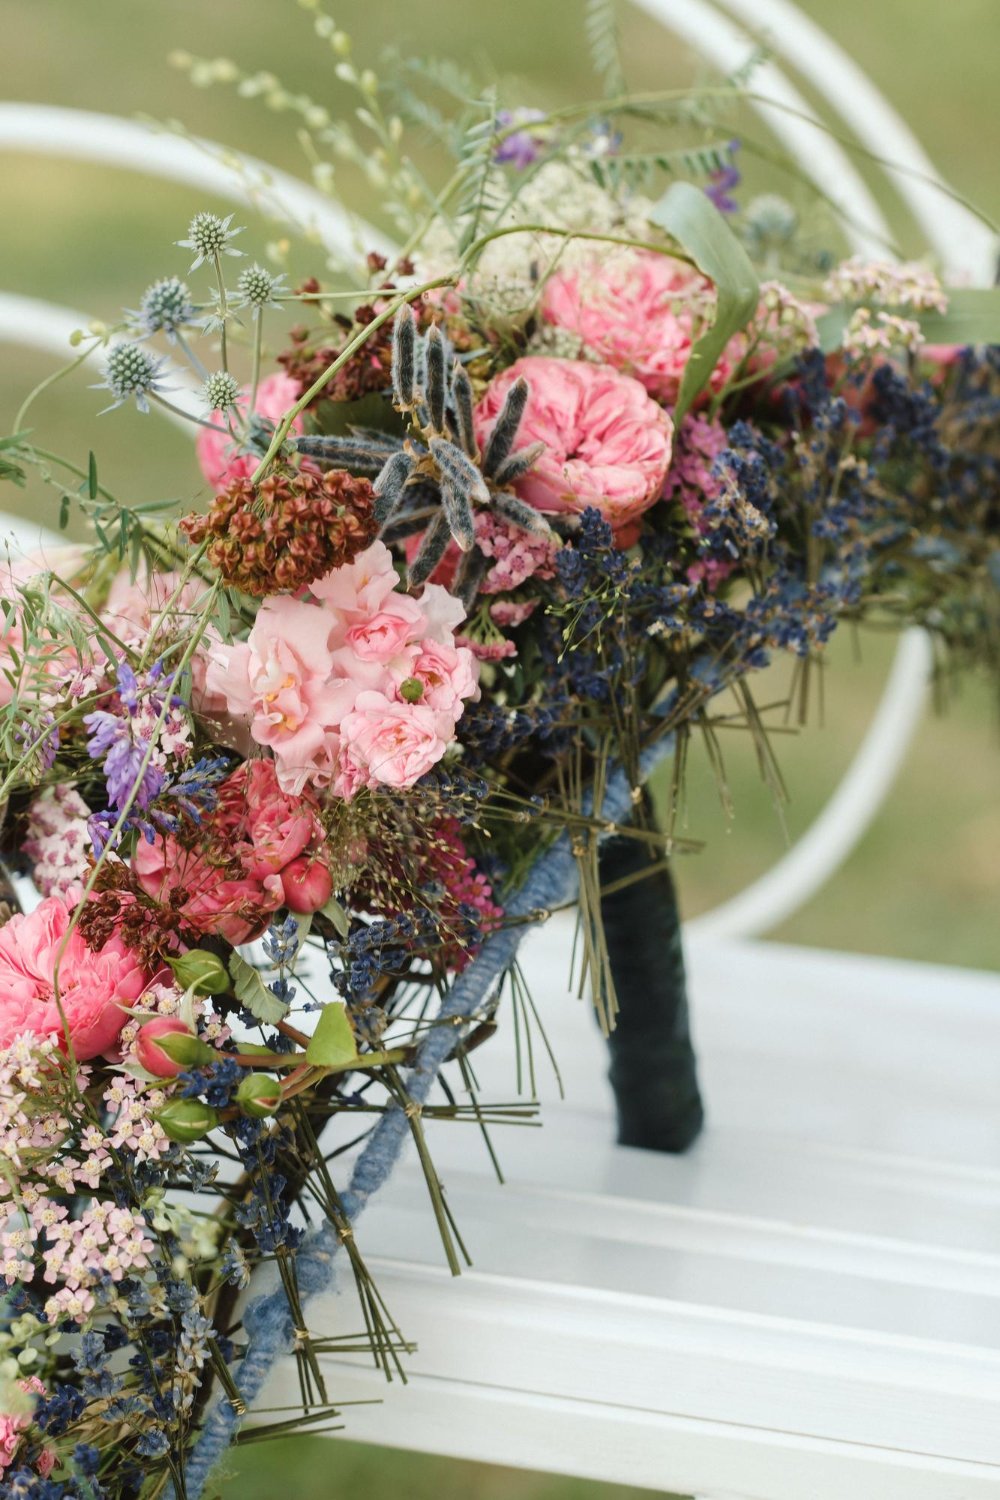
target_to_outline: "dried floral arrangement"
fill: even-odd
[[[399,65],[394,83],[355,68],[349,40],[315,2],[305,5],[341,79],[359,91],[358,131],[271,79],[180,56],[197,81],[230,83],[298,116],[318,184],[333,186],[333,155],[363,166],[382,189],[402,245],[300,285],[242,253],[252,236],[207,208],[184,237],[191,271],[154,282],[116,330],[81,333],[71,369],[100,360],[112,407],[176,406],[167,356],[200,382],[194,441],[209,493],[193,514],[122,502],[102,484],[98,466],[41,447],[29,397],[0,455],[3,477],[15,484],[35,467],[54,490],[53,518],[86,517],[89,543],[2,562],[0,797],[7,864],[30,877],[41,900],[23,912],[8,881],[0,930],[0,1267],[8,1288],[0,1336],[0,1470],[5,1494],[49,1500],[197,1499],[227,1444],[334,1418],[323,1354],[365,1350],[389,1375],[405,1372],[406,1342],[365,1267],[357,1217],[412,1137],[453,1270],[463,1250],[424,1137],[427,1120],[469,1118],[486,1128],[534,1112],[481,1100],[469,1056],[498,1024],[541,1024],[516,962],[519,938],[562,903],[578,903],[578,973],[610,1032],[619,1007],[602,924],[600,844],[627,836],[651,877],[682,844],[674,823],[692,733],[716,752],[718,723],[737,714],[773,775],[767,716],[754,700],[752,675],[778,653],[792,653],[803,712],[810,669],[840,620],[924,623],[954,663],[995,668],[1000,620],[1000,365],[994,347],[996,295],[947,291],[927,265],[846,260],[812,249],[789,204],[771,195],[743,206],[724,110],[751,85],[635,98],[619,83],[603,5],[591,5],[595,51],[610,86],[605,100],[553,111],[508,110],[447,67]],[[273,1359],[292,1352],[301,1371],[302,1417],[243,1423]],[[309,1300],[344,1263],[356,1283],[364,1333],[312,1327]],[[444,186],[430,186],[404,147],[408,129],[430,134],[455,157]],[[642,787],[657,761],[673,762],[671,812],[658,828]]]

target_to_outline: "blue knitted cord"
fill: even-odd
[[[445,996],[437,1019],[471,1016],[512,961],[531,924],[528,919],[570,899],[576,890],[577,869],[569,835],[564,832],[537,862],[520,890],[505,907],[507,916],[523,919],[520,925],[505,926],[486,939],[474,961],[458,977]],[[285,1293],[280,1287],[248,1304],[243,1320],[249,1346],[233,1378],[247,1408],[259,1393],[275,1362],[293,1348],[294,1331]],[[380,1118],[359,1157],[341,1203],[352,1223],[388,1178],[410,1133],[405,1110],[394,1104]],[[240,1418],[228,1398],[221,1396],[209,1414],[185,1471],[187,1500],[198,1500],[212,1471],[232,1441]],[[336,1230],[328,1222],[303,1242],[296,1255],[296,1274],[303,1301],[331,1285],[340,1241]],[[424,1038],[405,1081],[406,1091],[415,1103],[424,1103],[444,1061],[456,1044],[453,1026],[434,1025]],[[631,788],[623,771],[617,770],[608,779],[599,815],[610,824],[627,822],[632,812]],[[642,757],[643,777],[673,746],[673,737],[665,736]]]

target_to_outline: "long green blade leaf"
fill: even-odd
[[[746,326],[756,310],[759,298],[759,283],[748,256],[717,209],[700,189],[687,182],[674,182],[650,213],[651,220],[665,230],[691,257],[701,272],[715,284],[717,295],[715,320],[693,345],[681,382],[674,418],[678,424],[707,383],[721,353],[732,336]]]

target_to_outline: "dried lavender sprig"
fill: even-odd
[[[451,534],[445,513],[442,509],[427,528],[417,554],[408,570],[408,581],[411,587],[418,586],[427,580],[441,561],[451,538]]]
[[[512,450],[529,395],[529,384],[521,376],[511,387],[489,439],[483,459],[483,470],[490,477],[495,476],[497,470]]]
[[[445,344],[439,329],[435,324],[429,331],[426,341],[425,370],[425,396],[432,426],[438,431],[444,431],[447,394],[447,387],[445,361]]]
[[[451,393],[456,435],[461,446],[470,457],[475,458],[478,452],[474,429],[474,400],[471,382],[465,368],[456,360],[452,370]]]
[[[468,494],[469,498],[488,505],[490,497],[487,486],[480,470],[456,445],[445,439],[432,437],[429,441],[430,452],[442,477],[447,479],[456,487]]]
[[[460,487],[447,476],[442,474],[440,485],[443,509],[451,534],[461,551],[468,552],[473,548],[475,541],[475,529],[469,491]]]
[[[493,476],[493,481],[497,486],[502,487],[513,483],[527,473],[545,450],[545,443],[537,442],[524,448],[514,451],[501,463]]]
[[[381,527],[393,516],[401,504],[406,484],[414,465],[414,458],[401,448],[389,457],[373,482],[373,491],[377,499],[372,512],[376,521]]]
[[[414,315],[408,303],[404,303],[396,313],[393,323],[391,373],[394,396],[397,404],[405,410],[413,405],[415,394],[416,325]]]

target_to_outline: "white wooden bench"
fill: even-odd
[[[927,642],[916,632],[904,640],[881,709],[835,798],[805,838],[761,882],[687,930],[693,1013],[708,1109],[707,1131],[688,1156],[671,1158],[615,1147],[602,1041],[584,1007],[566,995],[569,925],[560,922],[530,939],[525,962],[567,1085],[563,1104],[540,1066],[544,1129],[514,1128],[494,1135],[508,1180],[501,1188],[468,1126],[431,1127],[431,1147],[476,1266],[456,1282],[444,1268],[420,1172],[405,1162],[362,1226],[365,1254],[404,1333],[418,1343],[405,1389],[350,1360],[332,1363],[330,1384],[338,1399],[380,1400],[347,1410],[349,1435],[393,1445],[712,1497],[799,1500],[970,1500],[1000,1495],[1000,1144],[1000,982],[990,975],[751,942],[814,893],[858,839],[888,788],[918,718],[928,669]],[[769,31],[771,46],[840,111],[860,140],[917,172],[934,175],[919,146],[856,66],[786,0],[635,0],[724,71],[740,65],[751,46],[739,20]],[[246,181],[218,158],[124,120],[40,106],[0,105],[0,149],[71,155],[174,178],[232,199],[246,196]],[[808,106],[773,62],[755,74],[755,88],[786,108],[760,110],[806,171],[851,213],[856,249],[871,250],[888,234],[884,214],[842,147],[789,112]],[[895,184],[950,272],[986,280],[997,248],[979,225],[931,185],[904,175]],[[60,351],[82,315],[13,295],[0,296],[0,338]],[[285,203],[332,245],[344,244],[347,222],[308,186],[265,168],[267,201]],[[475,1056],[485,1098],[511,1098],[513,1071],[509,1030]],[[311,1309],[312,1326],[354,1326],[351,1290]],[[266,1400],[295,1400],[291,1371],[275,1378]],[[0,521],[28,545],[36,528]]]

